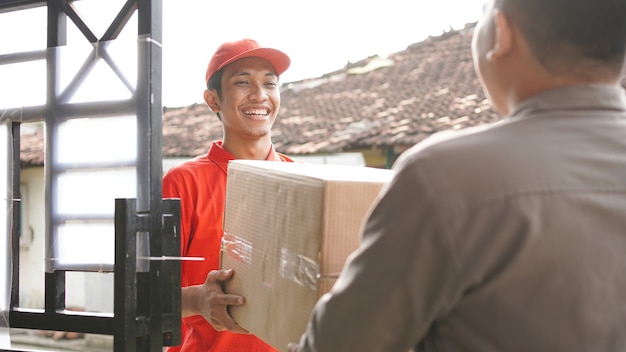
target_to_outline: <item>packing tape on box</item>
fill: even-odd
[[[229,232],[225,231],[222,240],[222,248],[223,252],[240,262],[246,265],[250,266],[252,262],[252,244],[244,239]]]
[[[309,288],[317,292],[317,283],[320,276],[320,266],[316,261],[289,250],[286,248],[281,248],[281,254],[279,272],[280,276],[285,279],[290,280],[296,283]]]
[[[317,284],[320,277],[320,266],[318,262],[297,253],[286,248],[282,248],[281,251],[279,266],[279,275],[284,279],[289,280],[303,286],[311,289],[317,292]],[[248,241],[226,230],[223,235],[221,245],[223,253],[243,264],[248,266],[252,266],[252,244]]]

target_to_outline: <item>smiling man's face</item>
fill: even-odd
[[[244,139],[256,139],[270,136],[271,128],[276,118],[280,104],[280,93],[277,76],[273,67],[268,61],[255,57],[248,57],[234,62],[225,67],[222,79],[222,96],[221,100],[213,90],[208,102],[213,112],[219,112],[224,126],[224,137],[239,140]]]

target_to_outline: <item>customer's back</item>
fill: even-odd
[[[626,2],[606,0],[493,0],[486,3],[484,18],[476,29],[472,46],[478,75],[494,107],[508,117],[504,122],[489,129],[435,145],[418,154],[437,159],[437,166],[452,176],[446,178],[450,203],[442,208],[461,214],[449,226],[458,241],[459,262],[463,263],[465,293],[449,316],[435,325],[434,334],[421,345],[426,349],[437,345],[444,351],[462,347],[471,350],[472,341],[483,340],[474,347],[482,349],[531,351],[614,351],[626,349],[626,96],[620,84],[626,50]],[[463,332],[462,342],[454,340],[458,330]]]
[[[626,190],[626,99],[622,89],[608,86],[577,86],[555,89],[528,100],[511,117],[493,127],[470,130],[430,145],[417,146],[404,157],[405,167],[417,170],[433,196],[430,205],[438,209],[437,216],[446,220],[444,234],[452,243],[454,258],[431,258],[432,270],[448,267],[442,261],[455,261],[457,269],[441,272],[446,281],[453,282],[447,290],[436,292],[417,279],[412,289],[428,298],[436,294],[437,299],[427,301],[419,296],[411,305],[422,306],[421,311],[434,311],[438,318],[420,344],[424,351],[616,351],[626,348]]]

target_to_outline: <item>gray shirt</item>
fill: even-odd
[[[404,153],[394,166],[394,179],[384,191],[364,224],[362,246],[350,257],[334,288],[317,303],[308,327],[300,342],[300,351],[406,351],[413,348],[417,351],[523,351],[527,352],[626,351],[626,96],[621,88],[601,84],[554,89],[527,100],[509,117],[497,124],[463,131],[437,134]]]

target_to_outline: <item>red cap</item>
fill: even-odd
[[[284,52],[274,49],[261,47],[255,40],[247,39],[242,40],[223,43],[217,50],[210,60],[206,73],[206,83],[208,84],[209,80],[213,74],[229,64],[239,59],[249,57],[258,57],[266,60],[272,64],[276,72],[279,77],[290,66],[290,59]]]

